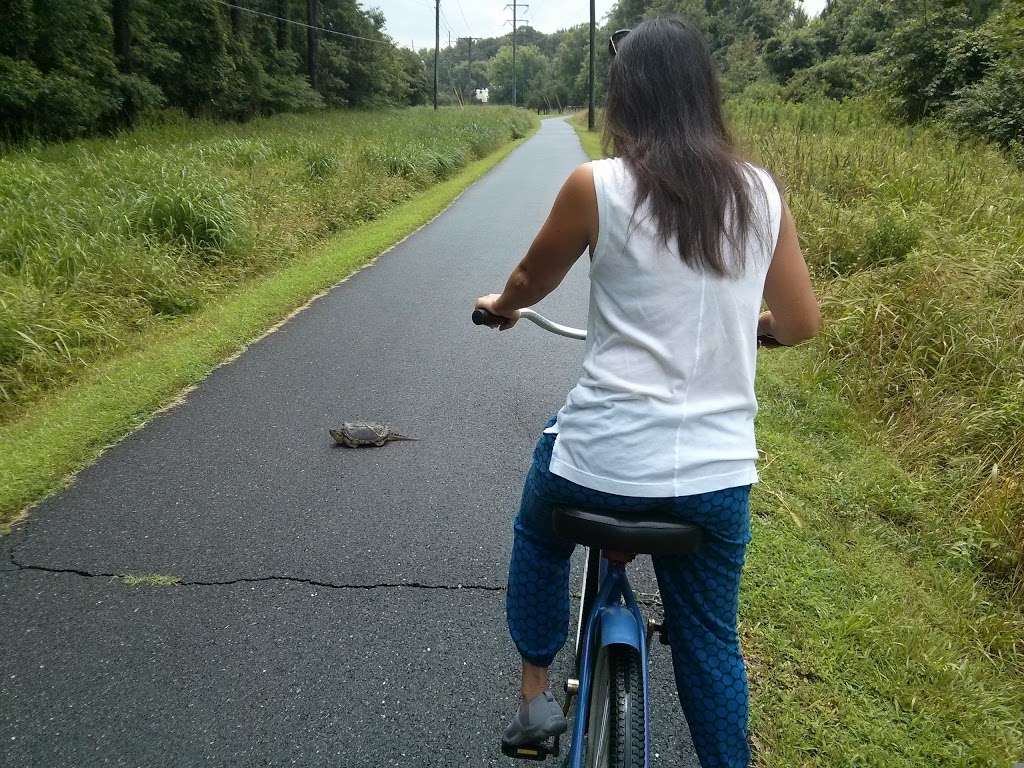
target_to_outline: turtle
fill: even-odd
[[[337,445],[349,448],[380,447],[391,441],[414,441],[418,439],[400,434],[388,425],[370,422],[344,422],[339,429],[330,429],[329,433]]]

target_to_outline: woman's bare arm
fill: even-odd
[[[533,305],[557,288],[573,265],[583,252],[596,244],[597,228],[597,205],[592,170],[589,165],[581,165],[569,176],[558,195],[548,217],[525,256],[510,276],[502,293],[481,297],[476,305],[509,320],[500,327],[504,329],[514,324],[519,309]]]
[[[763,295],[770,311],[761,316],[758,333],[772,335],[780,344],[793,345],[813,337],[821,331],[821,317],[818,302],[813,290],[807,265],[800,248],[794,220],[787,206],[783,203],[781,229],[771,265],[766,277]]]

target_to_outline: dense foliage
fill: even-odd
[[[619,0],[598,32],[597,97],[603,99],[607,68],[606,40],[614,29],[633,27],[645,17],[669,14],[696,20],[706,34],[729,94],[798,101],[846,98],[869,95],[885,105],[892,116],[911,122],[930,119],[995,142],[1024,162],[1024,5],[1020,0],[948,0],[926,3],[905,0],[831,0],[820,17],[810,19],[793,0]],[[584,105],[587,100],[589,42],[586,24],[546,35],[526,26],[518,31],[517,103],[537,109],[556,110]],[[450,103],[471,97],[474,88],[491,87],[491,100],[511,104],[511,35],[470,43],[464,39],[441,51],[439,70],[442,99]]]
[[[425,102],[427,82],[422,61],[415,53],[395,46],[382,32],[384,17],[377,11],[364,11],[355,0],[152,0],[12,0],[0,6],[0,140],[15,141],[30,137],[68,138],[130,126],[149,110],[163,106],[180,108],[191,116],[241,119],[320,106],[415,104]],[[245,10],[241,7],[355,36],[318,33]]]
[[[238,119],[328,105],[423,104],[429,99],[433,75],[433,51],[401,48],[383,34],[385,19],[378,10],[364,10],[358,0],[237,0],[177,0],[10,0],[0,12],[0,141],[33,137],[71,137],[128,126],[155,106],[178,107],[190,115]],[[991,140],[1024,162],[1024,4],[1019,0],[831,0],[819,18],[809,18],[794,0],[618,0],[598,32],[597,93],[603,99],[607,68],[606,39],[613,29],[633,26],[647,16],[671,14],[693,19],[704,29],[731,95],[745,94],[791,100],[842,99],[869,94],[884,103],[893,116],[912,122],[927,119]],[[442,104],[471,103],[475,89],[489,88],[491,101],[557,111],[586,104],[588,92],[589,28],[582,24],[548,35],[524,25],[518,31],[514,73],[511,35],[482,39],[461,38],[439,52],[439,96]],[[318,33],[275,20],[271,15],[314,24],[355,37]]]

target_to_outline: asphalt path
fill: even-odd
[[[570,126],[551,119],[533,137],[432,222],[213,373],[183,401],[110,450],[69,488],[34,510],[27,524],[0,542],[0,765],[483,766],[510,764],[498,751],[499,733],[516,705],[515,655],[503,621],[505,580],[515,508],[534,441],[577,375],[583,346],[524,325],[501,335],[468,323],[473,297],[499,289],[547,213],[561,182],[585,157]],[[653,662],[655,766],[695,766],[675,696],[668,653],[656,645]],[[326,429],[354,419],[381,419],[422,440],[362,452],[333,448]],[[580,263],[541,310],[568,324],[585,325],[587,303],[586,263]],[[175,587],[128,588],[112,574],[171,574],[183,582]],[[650,567],[642,562],[634,570],[637,590],[654,593]],[[556,678],[564,679],[567,652],[556,664]]]

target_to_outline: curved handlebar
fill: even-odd
[[[520,319],[525,319],[552,333],[570,338],[581,340],[586,340],[586,331],[554,322],[534,311],[529,309],[523,309],[519,311]],[[478,308],[473,311],[472,318],[473,323],[477,325],[486,325],[490,327],[497,327],[503,319],[482,308]]]
[[[587,335],[585,330],[556,323],[530,309],[523,309],[519,312],[521,319],[529,320],[540,327],[550,332],[570,338],[585,340]],[[482,308],[476,308],[472,314],[472,322],[477,325],[485,325],[491,327],[497,327],[503,319]],[[757,346],[763,348],[774,348],[784,346],[772,336],[765,334],[757,335]]]

